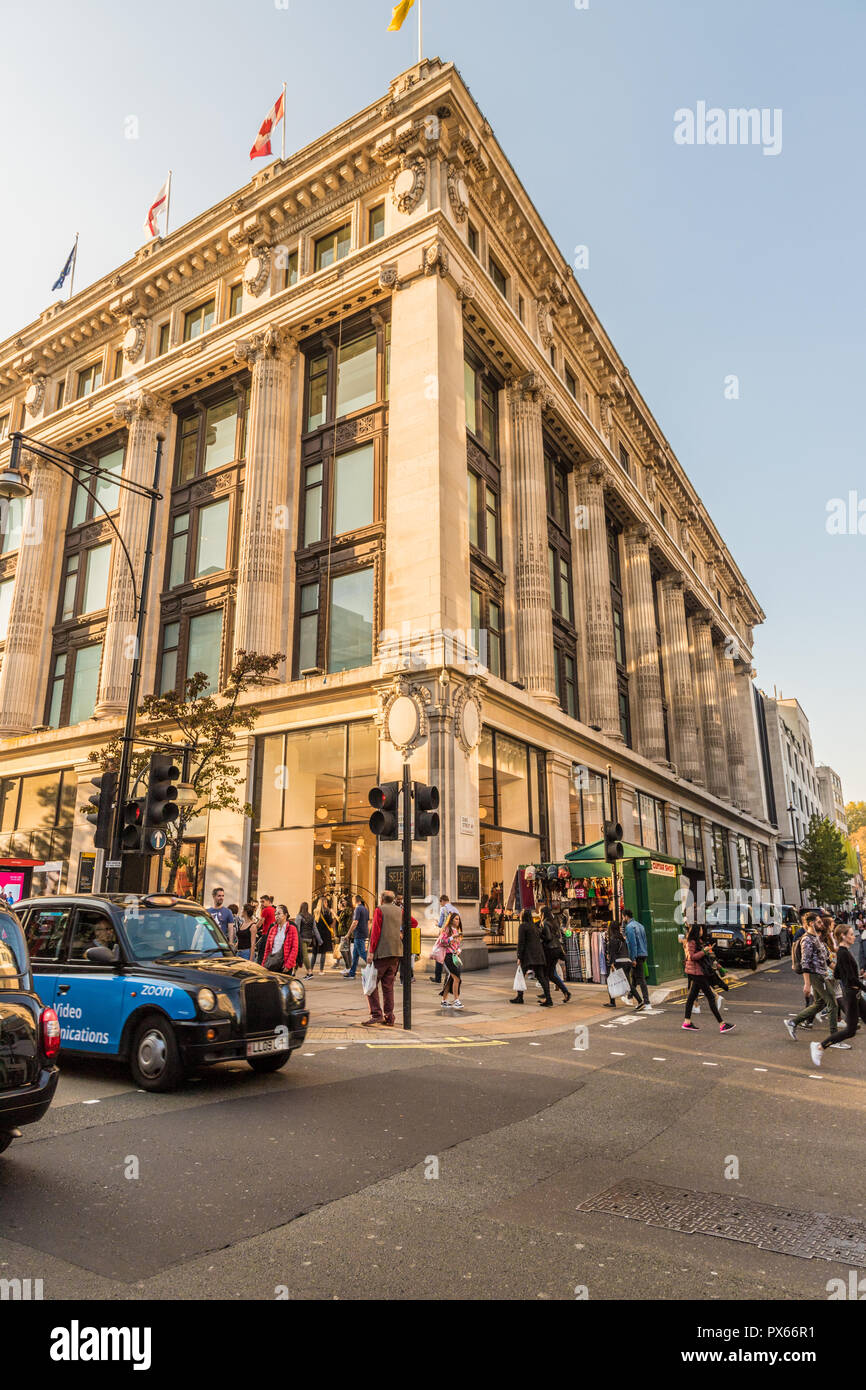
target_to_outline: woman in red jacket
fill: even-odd
[[[275,969],[287,974],[294,970],[298,958],[299,940],[297,929],[290,919],[287,906],[281,903],[275,910],[275,920],[268,934],[262,957],[262,962],[266,968]],[[270,964],[273,956],[277,957],[277,963]],[[279,963],[279,953],[282,953],[282,964]]]
[[[734,1029],[735,1025],[722,1020],[714,993],[708,980],[705,965],[706,954],[701,939],[701,926],[695,923],[689,930],[685,945],[686,957],[685,970],[690,982],[690,986],[685,1007],[685,1019],[681,1027],[687,1030],[697,1031],[697,1026],[691,1022],[692,1009],[700,992],[705,995],[711,1010],[720,1025],[720,1032],[725,1033]]]

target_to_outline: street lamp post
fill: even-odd
[[[796,822],[794,818],[794,812],[796,808],[792,806],[787,807],[791,822],[797,877],[798,881],[799,903],[802,906],[804,902],[800,866],[798,844],[796,830]]]
[[[163,499],[159,489],[164,433],[158,433],[152,487],[117,475],[79,456],[63,451],[16,431],[11,434],[11,453],[7,469],[0,476],[0,498],[11,499],[28,497],[32,491],[22,476],[19,461],[22,445],[31,454],[56,467],[84,489],[107,519],[119,542],[130,571],[136,621],[136,633],[117,787],[117,797],[112,825],[110,860],[107,877],[109,891],[118,891],[120,880],[122,809],[127,799],[140,681],[141,652],[146,614],[146,598],[151,568],[157,503]],[[95,483],[105,479],[120,489],[149,499],[150,509],[140,591],[136,581],[135,569],[126,544],[116,524],[88,483]]]

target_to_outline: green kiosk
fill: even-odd
[[[643,847],[624,843],[624,859],[618,862],[617,871],[622,881],[624,906],[645,926],[648,944],[647,976],[650,984],[657,985],[683,975],[683,950],[679,938],[683,928],[677,919],[682,861]],[[604,858],[604,840],[575,850],[564,857],[572,879],[611,877],[611,866]]]

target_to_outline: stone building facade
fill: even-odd
[[[775,843],[763,793],[752,679],[752,634],[764,615],[680,464],[454,66],[431,60],[408,70],[382,98],[306,149],[257,173],[247,185],[0,345],[0,421],[150,484],[157,433],[166,433],[166,455],[143,660],[143,691],[168,690],[199,669],[217,686],[238,650],[285,654],[274,682],[255,696],[262,718],[236,754],[254,816],[215,812],[191,834],[187,870],[199,894],[218,882],[239,902],[253,890],[273,891],[293,907],[327,885],[375,893],[400,850],[373,842],[366,793],[411,760],[413,775],[442,789],[442,836],[416,849],[418,898],[460,900],[474,963],[485,961],[478,901],[512,880],[516,865],[554,858],[600,836],[610,766],[626,838],[683,858],[692,886],[777,888]],[[31,502],[4,510],[0,573],[0,772],[3,808],[0,871],[29,856],[73,888],[91,875],[92,830],[75,807],[88,776],[87,753],[121,726],[134,620],[132,593],[112,531],[90,498],[61,472],[30,458]],[[147,502],[105,484],[99,491],[141,572]]]

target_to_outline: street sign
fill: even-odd
[[[161,829],[156,829],[148,833],[148,843],[150,848],[157,852],[163,850],[167,842],[167,835],[165,831]]]
[[[122,867],[122,860],[112,860],[110,861],[106,861],[105,867],[108,869],[118,869]]]

